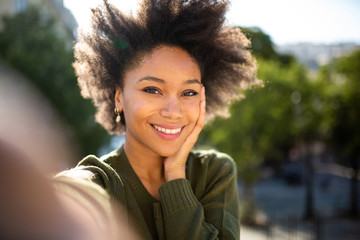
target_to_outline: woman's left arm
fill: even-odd
[[[164,229],[165,239],[239,239],[240,235],[239,210],[239,204],[237,188],[237,177],[235,163],[229,158],[225,156],[221,158],[211,159],[208,163],[203,166],[206,170],[200,170],[198,175],[207,176],[208,180],[204,189],[203,195],[197,198],[194,193],[189,181],[185,179],[178,179],[168,182],[161,187],[159,192],[164,222]],[[203,177],[198,178],[203,180]]]

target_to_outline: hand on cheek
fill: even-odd
[[[196,142],[201,131],[205,123],[206,106],[205,91],[204,85],[201,88],[201,99],[199,103],[199,107],[200,109],[198,118],[196,123],[193,129],[187,137],[184,142],[180,149],[173,155],[166,158],[164,162],[165,179],[168,181],[181,178],[185,178],[185,167],[187,158],[189,153],[193,147]]]

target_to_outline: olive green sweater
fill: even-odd
[[[186,179],[177,179],[165,183],[159,188],[160,202],[150,195],[137,176],[131,166],[122,147],[99,159],[91,155],[82,160],[76,168],[64,172],[60,174],[62,176],[87,179],[98,184],[108,192],[118,203],[122,204],[127,211],[129,221],[135,228],[143,239],[166,239],[174,240],[183,239],[187,240],[192,239],[239,239],[240,232],[237,184],[237,174],[235,164],[229,156],[215,151],[192,151],[187,159],[186,174]]]

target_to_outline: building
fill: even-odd
[[[276,51],[281,54],[290,54],[296,57],[299,62],[308,67],[312,70],[316,70],[320,67],[327,64],[331,63],[334,59],[345,56],[356,50],[360,48],[360,44],[349,42],[344,42],[342,43],[323,44],[309,43],[302,43],[288,44],[276,46]]]

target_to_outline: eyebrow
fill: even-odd
[[[162,79],[156,77],[150,76],[146,76],[142,78],[141,78],[136,82],[139,83],[143,81],[152,81],[160,83],[166,83],[166,81]],[[189,79],[191,80],[186,80],[184,84],[200,84],[201,86],[201,82],[197,79]]]

